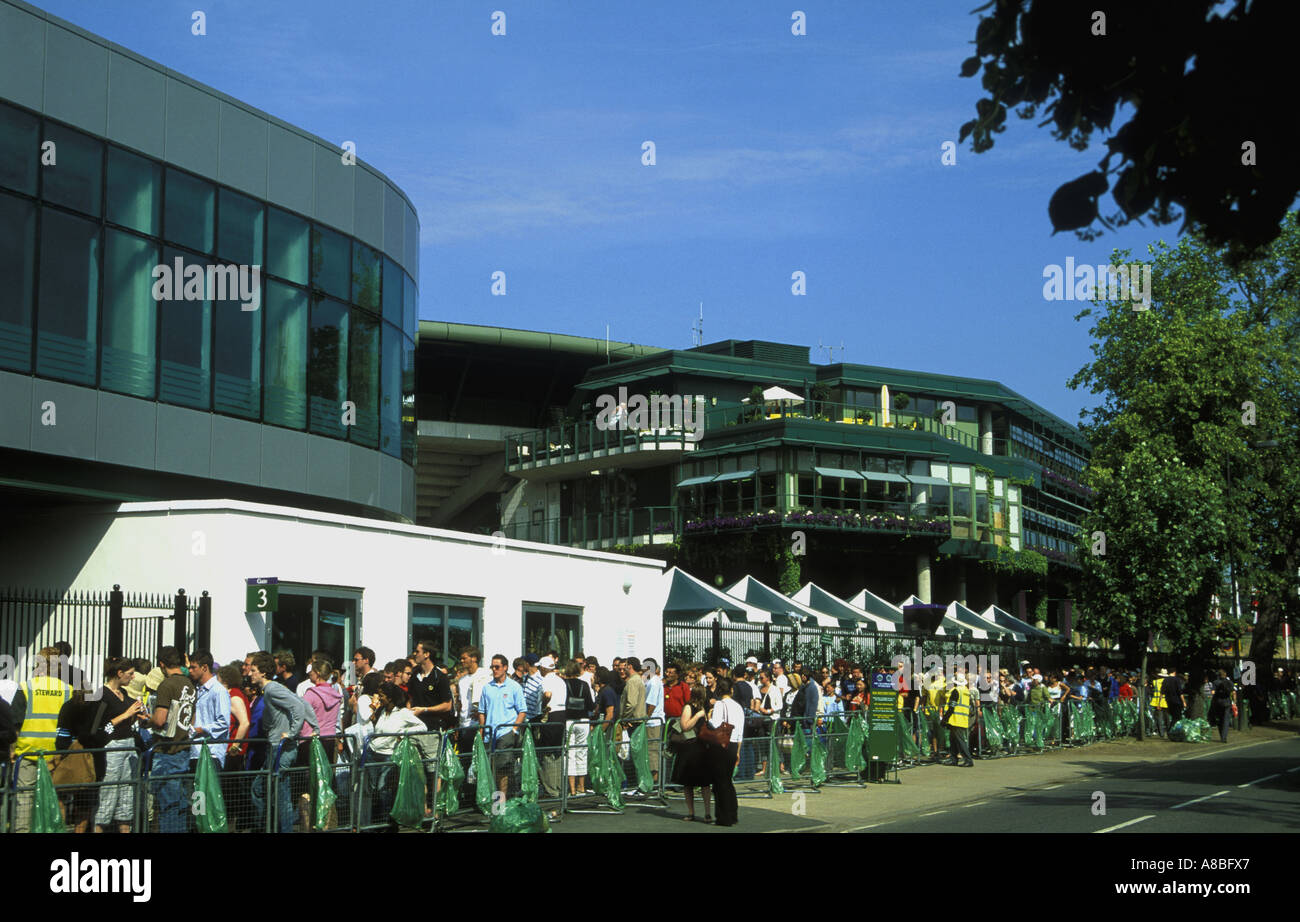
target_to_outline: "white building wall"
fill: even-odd
[[[607,662],[613,655],[662,656],[662,609],[670,585],[660,563],[623,556],[485,537],[265,505],[227,501],[126,504],[100,510],[75,507],[12,518],[0,541],[0,585],[59,590],[106,590],[117,584],[130,591],[173,592],[180,586],[195,598],[205,590],[212,596],[211,651],[222,662],[263,646],[265,626],[262,616],[244,614],[246,578],[276,577],[283,582],[360,590],[360,640],[385,661],[408,653],[408,592],[481,598],[484,655],[503,653],[513,658],[521,652],[524,603],[539,603],[582,608],[582,650]]]

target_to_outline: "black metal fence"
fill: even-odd
[[[198,599],[187,596],[183,588],[174,593],[124,593],[118,584],[109,591],[88,590],[65,593],[58,591],[15,588],[0,590],[0,651],[16,658],[13,678],[21,682],[30,676],[32,656],[42,648],[63,641],[72,647],[72,665],[81,670],[87,681],[97,686],[102,680],[103,658],[114,655],[155,659],[161,646],[171,644],[186,652],[209,645],[211,600],[205,590]]]

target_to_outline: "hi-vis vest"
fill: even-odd
[[[1164,677],[1154,679],[1153,686],[1153,694],[1151,703],[1154,708],[1167,709],[1167,703],[1163,691],[1163,687]]]
[[[942,676],[936,676],[934,680],[925,688],[925,710],[930,711],[936,710],[942,708],[944,703],[944,693],[946,684]]]
[[[26,714],[15,745],[12,750],[15,756],[30,752],[54,752],[59,711],[72,695],[71,687],[66,683],[51,676],[37,676],[20,686],[26,697]]]
[[[969,718],[971,707],[971,696],[967,687],[959,685],[953,690],[958,694],[958,702],[953,706],[953,710],[948,722],[950,727],[961,728],[968,728],[970,724]]]

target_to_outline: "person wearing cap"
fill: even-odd
[[[974,767],[969,747],[968,735],[972,714],[972,697],[968,688],[964,673],[957,673],[954,680],[954,686],[949,694],[943,720],[949,731],[951,756],[944,764],[965,767]],[[962,758],[961,763],[957,762],[959,753]]]
[[[558,672],[556,660],[549,654],[538,659],[537,668],[541,676],[542,700],[542,714],[536,730],[536,740],[539,750],[539,778],[546,797],[560,798],[564,778],[561,761],[568,707],[568,687]]]
[[[1167,669],[1162,668],[1152,683],[1152,693],[1150,703],[1154,713],[1157,735],[1163,739],[1166,735],[1166,731],[1169,725],[1169,716],[1168,705],[1165,693],[1165,686],[1171,677]]]

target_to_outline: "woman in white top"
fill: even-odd
[[[363,807],[370,807],[377,795],[380,819],[387,822],[395,797],[398,774],[390,763],[396,747],[402,735],[427,732],[428,728],[407,706],[407,693],[394,683],[383,683],[372,699],[372,715],[374,731],[368,742],[366,779],[369,783],[369,794],[363,801]],[[369,817],[364,815],[362,824],[367,826]]]
[[[732,698],[732,681],[726,677],[718,679],[716,691],[718,696],[710,717],[709,724],[716,729],[728,723],[731,727],[728,746],[724,749],[711,745],[707,747],[709,761],[712,768],[712,789],[715,800],[716,826],[734,826],[738,819],[738,804],[732,776],[739,759],[740,745],[743,741],[744,727],[744,711]]]

